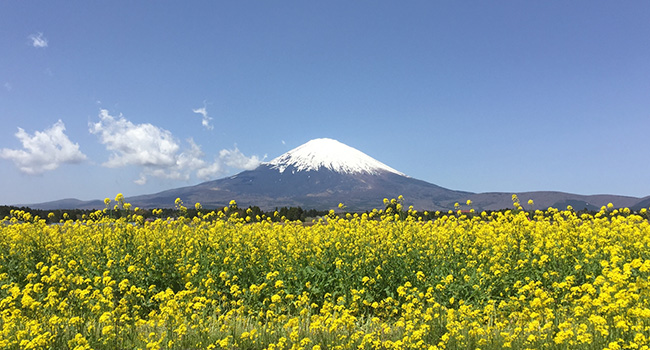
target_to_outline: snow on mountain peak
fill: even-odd
[[[296,171],[309,171],[324,168],[341,173],[354,174],[358,173],[377,174],[384,172],[389,172],[404,176],[406,175],[380,162],[358,150],[342,143],[336,140],[325,138],[318,138],[310,141],[300,146],[289,151],[267,163],[272,169],[277,169],[282,173],[290,166],[294,167]]]

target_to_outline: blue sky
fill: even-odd
[[[613,2],[604,1],[486,2],[415,1],[403,2],[371,1],[189,1],[118,1],[102,2],[2,1],[0,11],[0,204],[32,203],[67,198],[89,199],[150,193],[231,175],[275,157],[314,138],[330,137],[352,146],[404,173],[444,187],[475,192],[553,190],[584,194],[650,195],[650,166],[647,136],[650,123],[650,3],[645,1]]]

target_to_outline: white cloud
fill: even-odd
[[[206,180],[212,179],[224,172],[223,166],[222,166],[220,162],[216,161],[200,169],[198,169],[197,173],[197,177],[201,179]]]
[[[218,163],[210,164],[203,160],[204,154],[192,138],[187,140],[190,147],[176,155],[174,164],[166,167],[146,167],[141,174],[141,179],[137,180],[136,183],[150,176],[175,180],[189,180],[192,173],[196,173],[196,176],[203,179],[209,178],[211,175],[215,175],[224,170]]]
[[[234,150],[226,150],[228,149],[221,150],[219,155],[220,159],[224,161],[226,165],[235,168],[247,170],[251,170],[257,167],[261,162],[258,156],[246,157],[236,146]]]
[[[244,155],[236,148],[232,150],[222,150],[217,158],[211,163],[204,160],[205,155],[199,146],[191,138],[187,140],[188,147],[182,150],[180,144],[169,131],[150,124],[134,124],[120,115],[116,118],[110,115],[108,111],[101,109],[99,116],[99,122],[90,124],[90,132],[99,136],[101,143],[105,145],[108,150],[113,152],[108,161],[103,164],[107,167],[118,167],[134,165],[142,168],[139,178],[133,182],[137,184],[145,184],[150,177],[188,181],[192,175],[202,179],[209,179],[225,172],[226,167],[241,169],[249,169],[260,164],[259,158],[255,156],[249,158]]]
[[[48,47],[48,41],[45,37],[44,38],[43,33],[38,32],[40,33],[32,34],[28,37],[32,42],[32,46],[38,48],[43,48]]]
[[[65,133],[65,127],[63,121],[59,120],[52,127],[42,132],[36,131],[32,137],[21,128],[18,128],[18,132],[14,135],[22,142],[23,150],[5,149],[0,150],[0,158],[12,160],[20,170],[24,173],[32,175],[44,173],[46,171],[53,170],[65,163],[79,163],[86,159],[86,155],[79,150],[79,145],[71,142]]]
[[[142,174],[140,174],[140,177],[136,180],[134,180],[134,184],[135,183],[139,185],[143,185],[147,183],[147,179],[146,175]]]
[[[143,124],[134,124],[121,116],[115,118],[109,114],[107,110],[101,109],[99,116],[99,122],[90,124],[90,132],[99,136],[101,143],[105,145],[108,150],[113,152],[108,161],[103,164],[107,167],[119,167],[128,165],[149,166],[170,166],[175,164],[177,153],[180,147],[178,143],[170,132],[147,123]]]
[[[213,129],[213,125],[211,123],[212,118],[208,116],[207,110],[205,104],[204,107],[195,109],[191,109],[194,113],[202,115],[202,124],[206,129],[211,130]]]
[[[7,91],[11,91],[13,89],[11,84],[9,82],[5,82],[3,86],[4,86],[4,87]]]

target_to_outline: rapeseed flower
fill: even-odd
[[[650,338],[650,255],[650,226],[646,218],[626,208],[591,215],[550,208],[526,214],[514,195],[515,210],[471,215],[436,213],[433,221],[411,219],[419,215],[411,206],[403,214],[404,198],[385,200],[385,211],[339,217],[332,211],[330,219],[307,225],[270,222],[236,217],[236,202],[231,202],[220,214],[146,222],[137,218],[142,208],[119,220],[96,212],[87,219],[65,220],[59,225],[49,225],[20,211],[12,211],[15,220],[0,227],[0,347],[9,349],[38,348],[108,349],[119,348],[179,349],[194,348],[306,349],[395,348],[438,349],[479,348],[483,349],[559,347],[577,349],[610,348],[644,349]],[[130,208],[118,194],[118,210]],[[184,208],[179,198],[174,205]]]

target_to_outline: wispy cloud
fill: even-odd
[[[191,138],[187,140],[187,147],[181,149],[181,143],[168,131],[148,123],[140,124],[134,124],[122,116],[112,117],[107,110],[101,109],[99,116],[99,122],[90,123],[90,132],[97,135],[108,151],[112,151],[108,161],[102,164],[107,167],[120,167],[132,165],[142,167],[140,177],[134,181],[138,184],[145,184],[150,177],[178,180],[189,180],[192,175],[202,179],[212,178],[226,171],[227,167],[242,169],[247,169],[254,164],[259,164],[259,158],[255,156],[249,158],[244,155],[236,148],[232,150],[222,150],[219,156],[212,162],[205,161],[205,156],[200,147]]]
[[[3,84],[4,88],[8,91],[11,91],[13,89],[12,85],[8,82],[6,82]]]
[[[48,47],[48,40],[42,35],[44,34],[40,32],[38,33],[32,34],[28,37],[32,42],[32,46],[38,48],[43,48]]]
[[[202,124],[206,129],[211,130],[213,129],[213,125],[211,123],[212,118],[208,116],[207,108],[206,107],[204,102],[204,106],[202,108],[192,109],[193,112],[202,116]]]
[[[52,127],[41,132],[37,130],[33,136],[24,131],[22,128],[18,128],[18,132],[14,135],[22,142],[23,149],[5,149],[0,150],[0,157],[6,159],[13,161],[18,168],[24,173],[32,175],[40,174],[58,168],[61,164],[68,163],[78,163],[84,161],[87,157],[79,149],[79,145],[70,141],[68,137],[65,133],[65,127],[63,121],[59,120]]]

